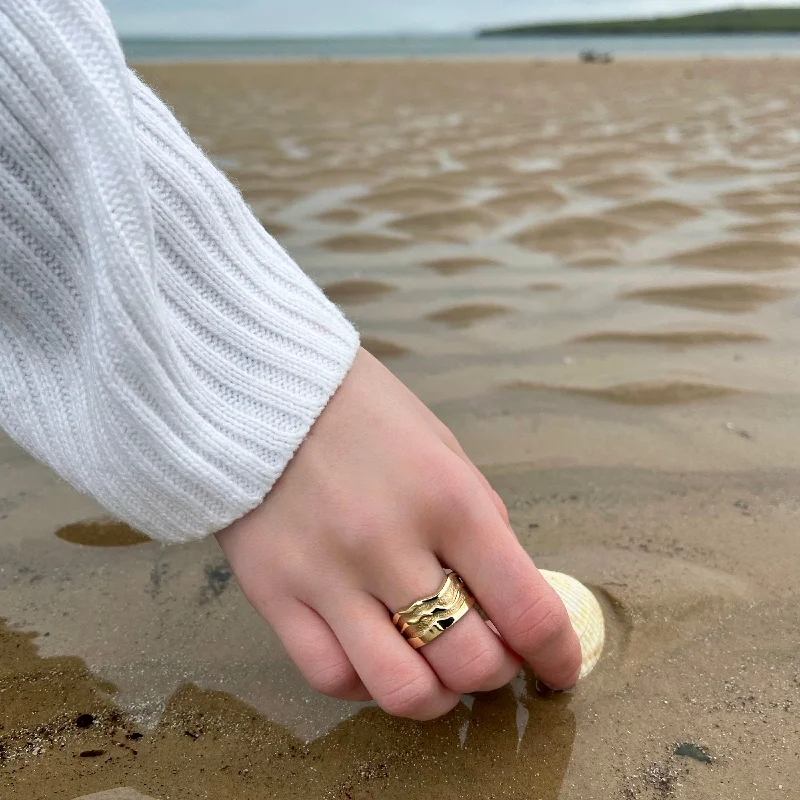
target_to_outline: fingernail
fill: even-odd
[[[536,689],[538,693],[543,694],[553,693],[554,694],[565,694],[571,692],[578,683],[574,684],[564,689],[556,689],[549,686],[537,678],[536,681]]]

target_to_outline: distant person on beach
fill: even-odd
[[[179,543],[215,534],[249,602],[274,629],[311,686],[344,700],[374,700],[392,714],[427,720],[451,710],[462,693],[499,688],[516,676],[524,659],[552,689],[574,685],[580,668],[580,649],[564,608],[515,537],[502,502],[447,429],[415,396],[360,346],[357,331],[258,223],[236,190],[192,142],[168,109],[128,68],[101,0],[0,0],[0,423],[17,442],[113,515],[162,542]],[[482,621],[467,585],[494,625]]]

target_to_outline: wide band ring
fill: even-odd
[[[446,577],[439,591],[433,596],[421,599],[394,614],[393,623],[411,646],[417,649],[431,642],[463,617],[475,603],[475,599],[466,586],[463,580],[456,573],[451,572]]]

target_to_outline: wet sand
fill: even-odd
[[[798,560],[800,281],[800,98],[794,61],[712,62],[593,65],[527,62],[369,64],[179,65],[141,68],[200,142],[239,185],[261,220],[358,324],[369,348],[443,418],[506,501],[516,531],[540,566],[572,573],[594,587],[606,611],[611,641],[591,678],[566,695],[542,695],[528,674],[503,691],[468,699],[443,720],[423,725],[389,718],[377,709],[318,698],[305,687],[275,638],[244,602],[214,542],[165,549],[101,518],[98,507],[65,486],[6,439],[0,439],[0,794],[23,800],[73,797],[125,785],[156,798],[519,798],[543,800],[791,797],[798,793],[800,673],[794,632],[800,623]]]

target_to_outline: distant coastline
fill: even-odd
[[[737,9],[670,17],[637,18],[603,21],[583,21],[551,23],[485,29],[477,32],[479,38],[497,37],[502,38],[548,36],[611,36],[654,35],[665,36],[700,35],[739,35],[800,34],[800,7],[787,8]]]
[[[756,59],[780,57],[800,58],[800,37],[795,34],[734,36],[728,35],[591,35],[548,35],[479,37],[473,34],[451,36],[385,37],[337,37],[313,39],[211,39],[122,37],[122,46],[129,63],[176,62],[307,61],[391,60],[510,59],[545,60],[572,60],[584,49],[613,53],[616,60],[645,59],[751,58]]]

